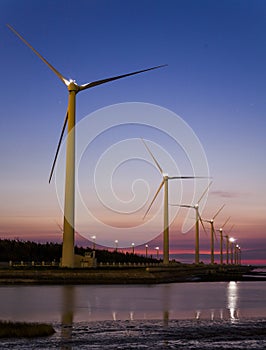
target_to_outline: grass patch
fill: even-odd
[[[22,337],[31,338],[36,337],[47,336],[51,335],[55,333],[55,331],[52,325],[41,323],[34,323],[18,322],[4,321],[0,321],[0,338],[13,338]]]

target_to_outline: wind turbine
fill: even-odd
[[[69,95],[68,96],[68,105],[62,131],[59,140],[49,179],[50,184],[59,151],[66,126],[68,124],[66,148],[66,169],[65,192],[64,217],[63,247],[62,252],[62,267],[74,267],[74,235],[75,187],[75,118],[75,114],[76,96],[78,92],[106,83],[133,75],[145,72],[165,66],[165,65],[158,66],[121,75],[107,78],[80,85],[79,85],[73,80],[68,80],[58,71],[41,55],[11,26],[7,25],[9,29],[23,41],[55,74],[63,83],[67,87]]]
[[[229,264],[229,251],[230,239],[229,234],[232,230],[234,226],[234,224],[233,224],[227,233],[227,235],[225,235],[226,241],[226,263]]]
[[[164,172],[162,168],[143,139],[141,139],[148,152],[152,158],[156,165],[162,175],[163,179],[156,192],[148,208],[145,213],[144,218],[146,217],[159,193],[164,186],[164,223],[163,246],[163,264],[167,265],[168,263],[169,265],[169,214],[168,205],[169,207],[168,198],[168,182],[169,180],[180,179],[190,179],[201,178],[203,177],[187,176],[170,176]]]
[[[215,233],[214,224],[214,220],[218,215],[224,207],[226,205],[223,205],[215,214],[212,218],[213,219],[207,220],[202,220],[205,222],[210,223],[211,227],[211,264],[214,264],[214,239]]]
[[[223,265],[223,229],[225,225],[226,225],[230,218],[229,216],[226,221],[224,223],[220,228],[219,230],[220,234],[220,264]]]
[[[195,222],[195,264],[199,264],[199,220],[206,234],[206,232],[205,228],[203,222],[203,221],[200,215],[199,210],[199,204],[208,190],[212,183],[212,181],[211,181],[195,205],[186,205],[184,204],[178,205],[173,204],[173,206],[177,206],[185,208],[190,208],[195,209],[196,213]]]

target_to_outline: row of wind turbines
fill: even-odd
[[[103,79],[80,85],[73,80],[67,79],[57,70],[38,52],[11,26],[7,25],[10,30],[39,57],[62,82],[68,88],[68,104],[63,126],[57,147],[49,178],[49,183],[51,181],[65,130],[67,125],[66,156],[66,168],[64,210],[63,233],[63,238],[62,259],[61,266],[70,268],[74,267],[74,262],[75,210],[75,136],[76,114],[76,95],[81,91],[113,81],[153,70],[167,66],[161,65],[125,74]],[[163,263],[167,265],[169,262],[169,217],[168,210],[169,206],[168,199],[168,181],[180,179],[180,180],[202,178],[193,176],[169,176],[165,173],[143,139],[144,145],[151,156],[162,175],[162,181],[154,197],[145,214],[146,217],[160,191],[164,186],[164,232],[163,239],[164,243],[163,256]],[[203,221],[199,213],[199,203],[206,193],[210,185],[209,185],[198,201],[194,206],[179,204],[175,204],[181,207],[194,208],[196,212],[196,221],[195,228],[196,232],[195,239],[195,263],[199,264],[199,220],[204,228]],[[205,220],[211,224],[211,261],[214,262],[214,239],[215,233],[213,221],[218,214],[222,209],[221,207],[211,220]],[[222,228],[220,229],[221,239],[221,250],[223,243]]]
[[[161,190],[164,188],[164,207],[163,209],[164,213],[163,236],[163,263],[167,265],[169,262],[169,205],[173,206],[177,206],[182,208],[193,209],[195,210],[195,264],[200,264],[200,256],[199,239],[200,227],[199,222],[200,222],[205,233],[207,233],[203,222],[209,223],[211,230],[211,242],[210,247],[211,264],[214,264],[214,240],[217,239],[216,232],[214,224],[214,220],[222,210],[224,208],[225,204],[221,206],[211,219],[202,219],[199,209],[199,205],[202,199],[203,199],[212,183],[211,181],[198,200],[194,205],[189,204],[169,204],[168,195],[168,180],[189,179],[200,179],[204,177],[190,176],[170,176],[166,173],[164,171],[145,141],[141,139],[148,152],[162,175],[163,179],[145,213],[144,218],[146,217]],[[222,266],[224,254],[223,250],[224,244],[224,238],[226,238],[226,263],[239,264],[240,260],[240,247],[235,243],[235,239],[229,236],[234,224],[225,236],[223,234],[223,229],[230,219],[230,216],[219,229],[220,237],[220,263]],[[231,259],[228,258],[231,253]]]

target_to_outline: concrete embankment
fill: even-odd
[[[208,281],[244,280],[243,276],[251,271],[252,267],[242,266],[219,266],[201,265],[197,266],[193,265],[180,265],[174,266],[142,267],[120,267],[75,269],[49,268],[12,268],[0,270],[0,285],[15,284],[97,284],[151,284],[177,282]]]

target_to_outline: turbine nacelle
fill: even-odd
[[[78,84],[76,84],[75,80],[70,80],[68,85],[67,86],[69,92],[73,91],[77,92],[76,93],[80,91],[80,88]]]

